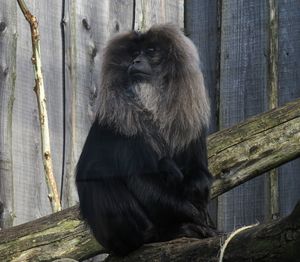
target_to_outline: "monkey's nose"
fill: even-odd
[[[140,55],[138,56],[133,60],[133,64],[137,64],[142,62],[141,56]]]

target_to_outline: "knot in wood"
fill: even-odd
[[[0,22],[0,33],[6,32],[5,31],[7,27],[6,23],[4,22]]]
[[[82,23],[84,27],[86,30],[90,30],[91,28],[88,22],[87,18],[83,18],[82,21]]]
[[[0,216],[4,211],[4,206],[3,202],[0,201]]]
[[[118,21],[116,21],[115,24],[115,29],[114,27],[115,31],[115,32],[119,32],[120,30],[120,26]]]
[[[51,155],[49,151],[46,151],[44,154],[44,157],[47,159],[45,160],[49,160]]]

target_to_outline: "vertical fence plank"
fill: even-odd
[[[296,0],[278,0],[279,14],[279,105],[282,105],[300,96],[300,1]],[[279,185],[280,207],[280,216],[287,216],[293,209],[300,197],[300,159],[290,162],[279,168]]]
[[[209,131],[210,133],[218,131],[218,106],[217,106],[219,94],[218,90],[219,78],[219,42],[218,13],[219,9],[218,4],[219,0],[186,0],[185,3],[184,19],[186,35],[192,40],[197,47],[200,59],[200,66],[202,70],[204,78],[206,89],[209,95],[211,104],[211,118]],[[217,219],[217,200],[214,200],[210,208],[213,219],[216,223]]]
[[[173,23],[177,25],[181,28],[185,27],[184,26],[184,0],[179,0],[175,1],[169,0],[136,0],[135,19],[135,30],[144,30],[148,29],[151,25],[159,23]]]
[[[259,113],[266,110],[267,101],[266,90],[266,85],[267,63],[266,59],[267,45],[267,30],[268,17],[266,1],[256,0],[251,1],[243,0],[234,0],[230,1],[223,1],[222,8],[221,37],[221,56],[220,79],[220,127],[225,128],[242,121],[248,117]],[[264,214],[265,204],[264,175],[242,185],[225,194],[219,198],[218,227],[222,230],[229,231],[238,226],[264,220]]]
[[[16,1],[11,1],[1,0],[0,3],[1,7],[0,12],[0,229],[7,227],[12,226],[14,217],[14,206],[13,185],[12,154],[12,119],[15,87],[16,67],[16,24],[17,20],[16,7]]]
[[[219,45],[218,10],[218,4],[219,0],[185,0],[185,31],[187,35],[194,43],[197,47],[200,59],[200,64],[204,77],[206,88],[209,94],[211,105],[211,115],[210,132],[216,132],[218,129],[218,123],[217,100],[218,96],[219,72],[218,68],[219,66]]]
[[[74,176],[75,166],[80,154],[90,126],[94,118],[95,100],[100,81],[100,70],[102,49],[111,35],[119,31],[126,31],[132,29],[133,17],[133,1],[111,1],[107,0],[101,1],[66,0],[66,24],[65,28],[66,36],[65,42],[66,46],[66,106],[66,148],[63,203],[65,207],[73,205],[77,200],[77,194],[75,189]]]
[[[273,109],[278,107],[278,4],[277,0],[268,0],[269,20],[269,50],[268,57],[269,61],[268,72],[268,86],[267,90],[268,94],[268,106],[269,110]],[[269,208],[267,214],[270,219],[277,219],[279,215],[279,196],[278,173],[277,169],[274,169],[269,172],[269,177],[267,178],[269,185],[268,184],[269,194]]]
[[[14,182],[15,213],[16,215],[15,224],[35,219],[50,213],[51,211],[42,163],[41,152],[40,131],[36,97],[33,91],[34,82],[34,78],[31,61],[32,51],[30,29],[28,23],[17,7],[18,27],[17,64],[17,71],[15,97],[13,120],[13,160]],[[49,118],[50,136],[54,168],[54,172],[59,187],[62,163],[62,111],[63,100],[61,87],[62,83],[61,41],[60,26],[61,2],[51,2],[43,0],[41,1],[27,1],[28,6],[34,15],[38,18],[41,36],[41,49],[43,70]]]

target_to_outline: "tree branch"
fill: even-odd
[[[58,193],[57,186],[53,172],[53,168],[50,145],[50,138],[49,131],[47,110],[46,105],[46,101],[43,78],[42,71],[41,57],[40,46],[40,37],[37,18],[31,14],[24,1],[22,0],[17,0],[21,10],[29,24],[31,29],[32,47],[33,52],[32,59],[35,77],[35,85],[34,90],[36,94],[38,106],[41,131],[41,136],[42,156],[45,173],[46,182],[48,189],[48,197],[50,201],[53,212],[56,212],[61,210],[60,198]]]
[[[220,131],[209,136],[208,143],[208,147],[209,167],[216,179],[212,186],[211,193],[212,198],[216,197],[233,188],[267,171],[279,166],[300,156],[300,98],[282,107],[267,112],[258,116],[252,118],[231,128]]]
[[[300,253],[300,201],[291,215],[278,221],[273,221],[269,223],[256,226],[242,231],[233,237],[225,250],[223,261],[245,262],[246,261],[268,261],[272,262],[293,261],[299,261]],[[123,259],[115,257],[109,257],[106,262],[133,262],[162,261],[183,262],[187,261],[208,262],[217,262],[221,246],[227,237],[221,237],[217,237],[199,240],[200,239],[188,239],[184,238],[166,242],[149,244],[144,246]]]
[[[209,151],[210,169],[215,175],[216,179],[211,190],[211,196],[215,197],[228,190],[276,166],[293,159],[300,154],[300,99],[284,106],[251,119],[232,128],[224,130],[210,136],[208,145]],[[78,207],[76,206],[51,215],[10,229],[0,231],[0,261],[49,260],[62,257],[67,257],[78,259],[89,257],[104,251],[92,237],[88,229],[80,219],[78,213]],[[286,251],[282,251],[282,256],[289,252],[297,253],[299,249],[293,250],[295,240],[299,247],[299,224],[289,224],[289,219],[279,222],[260,226],[255,229],[250,229],[236,236],[229,245],[225,252],[225,258],[235,252],[230,250],[239,244],[239,253],[245,253],[248,249],[254,254],[264,254],[264,248],[269,251],[273,240],[275,245],[283,242]],[[153,251],[158,252],[162,259],[176,253],[176,246],[182,246],[182,253],[193,255],[198,249],[205,254],[211,254],[216,255],[219,249],[220,238],[214,238],[203,240],[178,240],[166,243],[164,247],[169,247],[169,253],[159,245],[153,244],[138,251],[139,257],[147,256],[147,261],[151,261],[151,256],[148,247],[154,247]],[[249,234],[255,236],[257,230],[261,237],[252,242],[251,238],[246,238],[247,241],[240,241]],[[299,206],[290,218],[300,221]],[[274,256],[277,260],[277,250],[281,250],[280,246],[272,247]],[[198,252],[196,261],[217,261],[215,260],[201,260]],[[188,260],[179,260],[180,254],[178,260],[163,260],[167,261],[190,261]],[[287,221],[287,228],[283,225]],[[291,243],[286,243],[289,238]],[[257,240],[260,245],[255,245]],[[264,238],[268,244],[264,244]]]
[[[62,257],[66,257],[78,259],[83,259],[94,255],[102,250],[101,246],[96,241],[92,236],[87,227],[81,220],[79,215],[78,206],[75,206],[64,210],[36,220],[28,223],[0,231],[0,261],[21,261],[51,261]]]

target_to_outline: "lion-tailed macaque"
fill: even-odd
[[[100,85],[97,100],[98,108],[96,118],[90,130],[77,166],[76,182],[79,195],[81,214],[91,228],[96,240],[110,252],[119,255],[124,255],[136,249],[145,243],[168,240],[180,237],[191,237],[204,238],[216,234],[209,222],[207,207],[212,177],[208,169],[206,146],[206,130],[209,120],[210,108],[199,65],[198,53],[193,43],[174,25],[154,25],[145,33],[134,31],[117,35],[108,44],[104,51]]]

